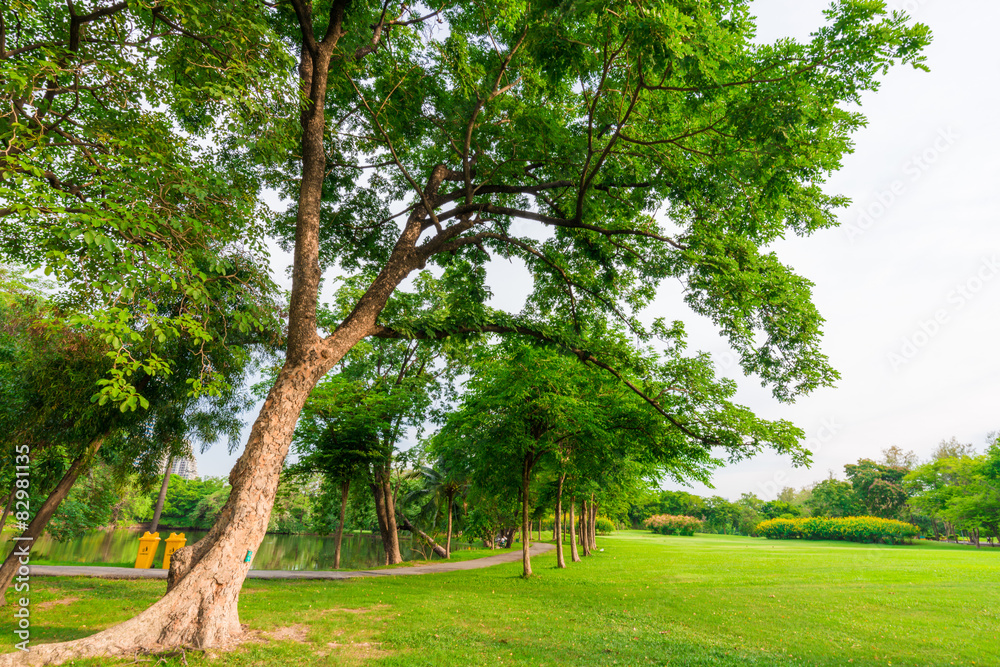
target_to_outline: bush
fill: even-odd
[[[655,533],[667,535],[681,535],[690,536],[702,529],[702,521],[694,517],[682,515],[667,515],[655,515],[645,520],[643,524]]]
[[[899,521],[868,516],[860,517],[828,518],[799,518],[795,519],[777,518],[761,522],[756,528],[756,534],[772,539],[810,539],[841,540],[857,542],[897,544],[913,538],[919,534],[919,528],[912,524]]]
[[[598,517],[596,520],[596,532],[601,535],[608,535],[615,531],[615,525],[611,520],[603,517]]]

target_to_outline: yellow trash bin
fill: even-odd
[[[176,551],[185,545],[186,539],[184,533],[179,534],[171,533],[169,537],[165,540],[165,550],[162,568],[165,569],[169,569],[171,555]]]
[[[151,534],[147,531],[139,540],[139,548],[137,558],[135,564],[135,568],[140,569],[150,568],[160,540],[159,532]]]

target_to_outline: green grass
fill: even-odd
[[[598,541],[605,550],[565,570],[555,570],[553,553],[533,559],[535,578],[521,579],[519,562],[486,569],[427,576],[329,581],[246,581],[240,603],[241,620],[260,641],[215,658],[187,654],[190,665],[355,664],[396,665],[708,665],[769,667],[791,665],[997,665],[997,630],[1000,626],[1000,550],[947,548],[928,543],[893,547],[832,542],[775,541],[727,536],[670,537],[626,531]],[[82,636],[132,615],[162,594],[163,582],[42,578],[32,584],[34,642],[64,640]],[[0,650],[12,650],[8,618],[0,618]],[[184,664],[179,657],[166,659],[166,664]],[[44,604],[76,598],[71,604]]]

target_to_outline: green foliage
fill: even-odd
[[[745,494],[735,502],[731,502],[719,496],[714,496],[706,499],[684,491],[661,491],[646,498],[641,505],[632,504],[628,514],[634,528],[638,527],[645,520],[657,514],[688,515],[698,517],[703,521],[702,532],[711,533],[751,535],[762,518],[761,510],[764,503],[752,494]]]
[[[643,524],[655,533],[666,535],[677,535],[692,536],[696,532],[700,532],[702,528],[702,521],[694,517],[689,516],[667,515],[655,515],[645,520]]]
[[[122,409],[127,404],[101,400],[95,395],[113,363],[100,330],[84,324],[66,325],[67,316],[53,300],[38,292],[17,270],[0,266],[0,406],[0,431],[6,433],[5,447],[28,447],[32,455],[32,507],[36,509],[75,460],[81,460],[84,502],[71,493],[53,519],[52,533],[64,536],[118,521],[117,516],[132,517],[145,513],[141,506],[130,509],[120,503],[135,494],[144,495],[161,475],[165,458],[190,454],[190,438],[205,447],[228,435],[231,444],[238,440],[243,423],[238,414],[249,405],[242,388],[254,361],[266,354],[264,346],[234,332],[229,340],[246,346],[208,344],[196,350],[174,339],[157,348],[179,370],[209,363],[226,383],[212,397],[194,398],[184,380],[185,373],[152,375],[139,372],[133,379],[141,393],[141,410]],[[211,526],[209,519],[188,520],[192,507],[184,507],[174,519],[182,525]],[[0,458],[0,479],[7,489],[15,457]],[[100,484],[86,470],[96,462],[100,467]]]
[[[179,528],[207,528],[211,526],[218,510],[226,497],[229,488],[225,478],[217,477],[189,480],[175,474],[171,477],[160,520],[161,526]],[[150,495],[154,500],[159,490],[154,490]],[[212,501],[207,500],[210,496],[215,496]]]
[[[611,535],[615,530],[615,524],[609,519],[605,517],[597,517],[595,524],[595,529],[598,534],[603,535]]]
[[[856,516],[862,513],[861,506],[851,483],[830,478],[820,482],[813,487],[811,496],[805,503],[813,516],[824,517],[835,517]]]
[[[202,495],[188,516],[187,525],[197,528],[209,528],[214,524],[219,513],[229,498],[231,487],[227,485],[219,489],[209,491],[206,495]]]
[[[870,515],[885,518],[898,517],[909,496],[902,481],[908,470],[901,466],[877,463],[868,459],[860,459],[858,463],[845,465],[845,471],[859,503]]]
[[[67,498],[63,500],[46,529],[46,533],[57,541],[63,542],[77,538],[84,532],[100,528],[113,528],[119,526],[131,526],[150,511],[153,501],[137,481],[136,476],[121,478],[107,463],[99,462],[77,481]]]
[[[913,496],[910,503],[914,508],[933,518],[944,521],[954,529],[969,531],[973,536],[973,541],[978,541],[978,533],[984,529],[1000,540],[1000,481],[992,476],[998,448],[995,442],[985,454],[975,455],[972,450],[959,451],[960,456],[937,458],[917,468],[904,477],[904,482]]]
[[[798,506],[786,501],[779,500],[765,502],[760,509],[760,513],[767,519],[771,519],[779,517],[788,518],[794,518],[802,516],[803,512]]]
[[[268,532],[277,533],[301,533],[310,532],[314,527],[316,522],[313,516],[316,496],[319,490],[319,480],[299,477],[281,479],[268,525]]]
[[[279,331],[272,299],[274,284],[258,267],[267,265],[263,233],[255,220],[262,211],[258,197],[260,186],[251,169],[209,146],[225,142],[216,130],[255,108],[259,112],[264,72],[280,70],[289,63],[285,50],[264,36],[259,14],[222,11],[211,3],[177,2],[150,12],[146,7],[124,3],[78,14],[69,6],[16,0],[4,6],[4,31],[6,52],[0,62],[0,91],[7,111],[0,123],[0,256],[5,260],[43,267],[61,285],[60,302],[75,308],[63,321],[96,331],[111,361],[100,388],[100,400],[130,411],[144,406],[148,398],[137,383],[143,375],[178,374],[191,393],[212,395],[225,388],[225,379],[209,364],[178,368],[160,346],[181,341],[195,349],[219,340],[219,332]],[[212,34],[194,50],[180,34],[194,29]],[[219,111],[230,121],[217,124]]]
[[[756,528],[756,534],[771,539],[841,540],[866,543],[901,544],[919,535],[919,528],[915,525],[895,520],[868,516],[840,518],[804,518],[794,519],[782,518],[770,519],[759,524]]]

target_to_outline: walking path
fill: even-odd
[[[502,563],[518,561],[522,558],[522,552],[518,550],[498,555],[465,561],[453,562],[443,561],[426,565],[376,570],[336,571],[250,570],[246,578],[252,579],[342,579],[362,577],[376,577],[406,575],[419,575],[485,568]],[[30,565],[30,576],[85,576],[118,579],[150,578],[165,579],[167,575],[167,570],[159,569],[138,569],[123,567],[77,566],[56,566]],[[531,555],[535,556],[553,550],[556,545],[545,543],[533,543],[530,548]]]

